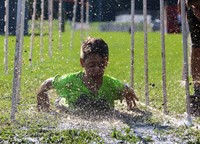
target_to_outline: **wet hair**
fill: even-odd
[[[88,37],[82,44],[81,48],[80,57],[81,58],[85,60],[89,55],[93,54],[97,54],[102,57],[107,57],[109,56],[109,52],[107,43],[102,39],[100,38],[96,38]]]

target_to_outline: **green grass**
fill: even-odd
[[[35,105],[36,101],[36,92],[42,81],[57,74],[61,74],[73,72],[80,70],[82,70],[79,63],[79,51],[81,42],[80,31],[75,31],[72,51],[70,48],[70,30],[67,26],[66,32],[62,34],[62,42],[63,44],[62,51],[59,50],[58,45],[58,32],[53,30],[53,44],[52,49],[53,55],[51,59],[48,54],[48,35],[44,36],[43,62],[40,61],[40,53],[39,36],[35,36],[33,54],[33,63],[32,68],[29,64],[29,58],[30,36],[24,36],[23,58],[21,82],[21,104],[31,104]],[[182,62],[183,58],[181,40],[181,34],[167,34],[165,43],[166,53],[166,70],[167,86],[168,108],[169,112],[174,113],[183,113],[185,110],[185,92],[184,87],[181,87],[179,82],[182,78]],[[128,32],[105,32],[93,31],[89,31],[90,36],[103,38],[108,43],[110,50],[109,64],[106,73],[130,84],[130,44],[131,38]],[[150,105],[158,109],[162,109],[162,71],[161,48],[160,33],[154,33],[150,32],[148,35],[148,48],[149,56],[148,54],[149,63],[148,61],[149,69],[149,89]],[[9,38],[9,57],[8,61],[9,71],[8,75],[4,75],[4,64],[3,60],[4,56],[3,47],[4,36],[0,36],[0,44],[2,47],[0,50],[0,72],[1,74],[0,81],[1,111],[5,113],[9,113],[12,93],[12,85],[13,69],[15,45],[15,37],[11,36]],[[143,32],[135,32],[134,61],[134,86],[136,93],[143,103],[145,99],[144,94],[145,81],[144,76],[144,51]],[[150,84],[156,85],[154,87]]]
[[[21,120],[24,115],[24,112],[33,110],[36,111],[36,93],[41,83],[46,79],[54,76],[58,74],[62,74],[74,72],[82,70],[79,63],[79,53],[81,42],[81,35],[80,31],[75,31],[72,50],[70,47],[70,40],[71,30],[67,22],[66,32],[62,34],[62,50],[59,49],[58,44],[58,30],[54,29],[53,34],[52,49],[53,55],[51,59],[48,54],[48,35],[44,36],[43,62],[40,61],[40,37],[35,35],[32,63],[33,61],[33,66],[29,66],[30,36],[25,36],[24,41],[21,82],[20,103],[18,107],[17,118]],[[185,88],[180,86],[180,80],[182,80],[182,63],[183,59],[182,44],[181,45],[182,37],[180,34],[165,34],[166,61],[167,95],[168,101],[168,108],[169,114],[182,114],[186,111]],[[96,22],[89,32],[89,35],[93,37],[99,37],[104,39],[108,43],[110,50],[109,64],[105,73],[117,78],[126,83],[130,83],[130,59],[131,37],[128,32],[99,32],[96,27]],[[161,48],[161,42],[160,33],[156,32],[148,32],[148,45],[149,87],[150,106],[154,107],[162,111],[163,104],[162,83],[162,71]],[[8,49],[9,53],[8,62],[8,75],[5,75],[4,70],[4,53],[3,49],[4,41],[4,36],[0,36],[0,43],[1,47],[0,52],[0,124],[6,126],[8,121],[10,118],[12,90],[14,56],[15,48],[15,36],[9,36],[9,44]],[[140,101],[145,103],[145,95],[144,93],[145,89],[144,66],[144,36],[143,32],[136,32],[134,38],[135,45],[134,46],[134,89]],[[30,119],[35,117],[31,114]],[[26,120],[30,118],[27,115]]]
[[[136,143],[141,141],[150,142],[154,142],[150,139],[152,138],[147,137],[143,139],[141,137],[137,136],[132,132],[131,133],[131,129],[129,128],[124,128],[123,131],[116,130],[116,128],[114,128],[111,134],[111,137],[116,139],[131,143]]]
[[[10,128],[4,129],[1,131],[0,132],[0,141],[3,140],[9,143],[31,143],[29,139],[29,138],[34,137],[38,138],[35,140],[38,141],[41,143],[46,143],[50,144],[59,143],[81,144],[85,144],[94,142],[99,144],[103,144],[103,142],[101,138],[95,133],[91,131],[79,130],[75,129],[71,130],[65,130],[61,131],[57,130],[44,130],[38,127],[37,129],[22,130],[18,130],[17,128],[14,129]],[[36,142],[31,142],[34,143]]]
[[[79,62],[79,54],[81,42],[81,31],[74,31],[73,49],[70,49],[70,38],[71,32],[69,24],[68,22],[66,25],[66,31],[62,35],[62,50],[59,49],[58,42],[58,32],[56,23],[54,26],[52,46],[52,58],[49,57],[48,50],[48,35],[44,36],[44,46],[42,55],[43,59],[43,62],[40,61],[40,38],[37,34],[34,39],[32,65],[29,64],[30,40],[30,36],[25,36],[24,39],[21,82],[20,93],[20,102],[18,106],[18,110],[16,114],[17,126],[21,128],[25,127],[40,134],[39,137],[44,137],[50,132],[44,132],[43,134],[37,131],[39,127],[56,127],[59,117],[37,113],[36,108],[36,97],[37,91],[41,83],[46,79],[55,75],[69,73],[78,71],[82,69]],[[178,34],[165,34],[166,63],[167,93],[169,115],[174,115],[182,114],[186,111],[185,98],[185,88],[179,84],[182,79],[182,63],[183,59],[182,42],[182,35]],[[128,32],[100,32],[97,27],[99,23],[93,23],[89,32],[89,36],[103,38],[108,43],[110,50],[109,64],[105,73],[117,78],[126,83],[130,83],[131,37]],[[17,131],[16,124],[14,127],[10,127],[11,123],[9,122],[10,118],[12,91],[13,72],[14,62],[15,44],[16,38],[13,36],[9,36],[9,44],[8,49],[9,53],[8,58],[8,74],[4,74],[4,36],[0,36],[0,43],[1,47],[0,52],[0,127],[0,142],[3,137],[8,138],[8,135],[12,137],[14,135],[30,136],[26,131],[21,130]],[[149,89],[150,106],[163,111],[162,75],[161,43],[160,33],[158,32],[148,32],[148,53]],[[144,53],[144,36],[143,32],[136,32],[134,36],[134,89],[141,102],[145,103]],[[90,132],[83,132],[85,136],[91,137],[95,136]],[[61,133],[53,131],[49,133],[56,133],[56,135],[62,135]],[[129,135],[121,137],[115,137],[118,139],[125,138]],[[46,27],[44,31],[47,34],[49,28]],[[35,32],[39,34],[38,25]],[[57,140],[57,138],[52,137],[48,138]],[[63,135],[64,138],[71,134]],[[134,136],[129,140],[135,140]],[[6,133],[1,133],[4,129]],[[189,89],[193,89],[191,85]]]

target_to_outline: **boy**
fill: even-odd
[[[199,96],[200,98],[200,0],[186,0],[186,1],[187,19],[191,36],[192,45],[191,60],[191,73],[194,84],[194,96]],[[178,0],[178,8],[180,14],[181,12],[181,0]]]
[[[132,108],[132,104],[136,105],[135,100],[139,100],[138,99],[135,94],[133,89],[122,83],[118,80],[109,76],[103,74],[108,64],[109,55],[108,46],[104,40],[96,38],[89,38],[81,45],[80,59],[80,63],[84,71],[79,72],[61,76],[59,75],[53,78],[50,78],[43,82],[38,92],[37,97],[37,105],[38,111],[49,111],[50,107],[49,100],[47,92],[51,89],[55,89],[60,98],[58,101],[58,105],[67,108],[67,110],[72,111],[79,109],[83,109],[87,111],[92,109],[99,110],[108,110],[114,108],[114,100],[121,99],[125,98],[127,103],[128,108],[130,109]]]

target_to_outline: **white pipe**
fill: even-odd
[[[86,5],[86,26],[90,27],[89,26],[89,17],[90,5],[89,0],[87,0]],[[86,32],[86,34],[87,38],[89,34],[88,33],[89,28]]]
[[[160,0],[160,16],[161,24],[160,22],[161,34],[161,45],[162,53],[161,51],[162,61],[162,80],[163,96],[163,110],[165,114],[168,114],[167,105],[167,97],[166,82],[166,64],[165,49],[165,36],[164,21],[164,0]]]
[[[41,0],[41,9],[40,24],[40,60],[42,63],[43,59],[43,55],[42,57],[43,49],[43,45],[44,47],[43,42],[43,33],[44,19],[44,0]]]
[[[8,29],[9,25],[9,0],[6,0],[5,3],[5,7],[6,11],[4,12],[6,12],[5,17],[5,25],[4,29],[5,33],[4,44],[4,66],[6,76],[8,73],[8,41],[9,27]]]
[[[30,46],[30,51],[29,60],[30,66],[32,66],[32,62],[33,58],[32,60],[33,50],[33,46],[34,38],[35,34],[34,36],[35,30],[35,23],[36,9],[36,0],[33,1],[32,9],[33,7],[32,21],[31,33]]]
[[[145,66],[144,64],[145,69],[144,67],[145,79],[145,94],[146,106],[150,105],[149,104],[149,87],[147,86],[149,86],[148,82],[149,84],[148,79],[148,49],[147,40],[148,42],[147,37],[147,0],[143,0],[143,7],[144,23],[143,27],[144,31],[144,62]]]
[[[84,40],[84,36],[83,31],[84,31],[83,27],[84,23],[84,0],[81,0],[81,40],[83,41]]]
[[[53,17],[53,2],[54,1],[50,0],[48,2],[48,12],[49,26],[49,56],[52,57],[52,31],[53,23],[52,25]]]
[[[62,0],[59,0],[59,43],[58,46],[59,44],[59,49],[62,50]]]
[[[134,23],[135,9],[135,0],[131,0],[131,62],[130,77],[130,86],[133,87],[134,87],[133,82],[134,84],[134,29],[135,21]]]
[[[185,3],[186,1],[185,0],[181,0],[181,15],[182,31],[182,38],[184,59],[184,73],[185,83],[186,99],[186,104],[187,118],[188,122],[192,125],[191,113],[190,102],[190,97],[189,86],[188,69],[188,48],[187,35],[186,20]]]
[[[70,49],[74,48],[73,47],[74,34],[75,24],[76,16],[77,4],[77,0],[74,0],[73,14],[72,23],[71,34],[70,45]]]
[[[22,52],[24,36],[24,22],[25,4],[25,0],[18,0],[17,12],[17,16],[16,33],[16,43],[15,54],[14,71],[13,81],[12,98],[12,103],[10,119],[11,121],[15,121],[15,115],[17,108],[17,103],[19,103],[20,85],[21,72],[22,62]]]

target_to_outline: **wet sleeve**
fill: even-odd
[[[53,86],[57,93],[61,96],[62,96],[63,92],[64,94],[66,83],[66,76],[64,76],[56,75],[54,78],[53,82]]]
[[[122,99],[123,98],[122,93],[125,87],[124,83],[123,83],[119,80],[115,78],[111,77],[108,77],[107,84],[106,84],[109,89],[110,89],[110,94],[111,92],[110,96],[111,96],[116,100]]]

